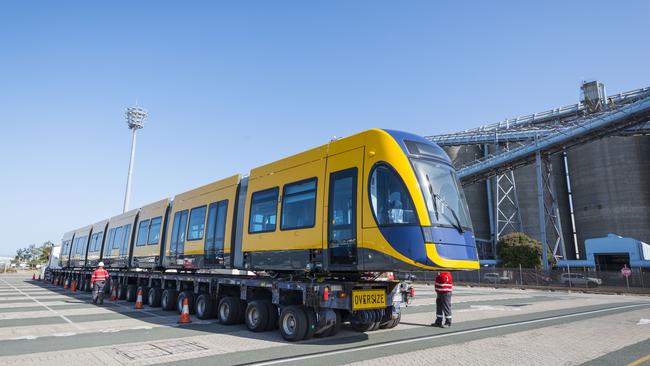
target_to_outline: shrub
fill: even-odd
[[[533,239],[523,233],[517,232],[502,236],[497,244],[497,255],[503,262],[503,266],[513,268],[520,265],[525,268],[536,268],[542,266],[542,251],[541,242]],[[548,259],[553,262],[550,250],[547,249]]]

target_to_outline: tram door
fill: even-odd
[[[172,228],[172,235],[170,247],[170,254],[172,258],[183,257],[184,251],[185,236],[188,214],[188,210],[183,210],[175,213]]]
[[[360,265],[357,247],[360,240],[360,231],[358,227],[361,210],[360,200],[361,194],[360,188],[363,183],[358,174],[363,171],[363,147],[347,152],[330,156],[327,165],[328,171],[327,220],[327,254],[325,259],[327,270],[336,271],[356,270]]]

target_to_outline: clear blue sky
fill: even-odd
[[[14,254],[17,248],[50,240],[58,243],[63,232],[104,219],[121,211],[131,137],[124,121],[124,109],[138,100],[149,112],[147,124],[139,135],[131,206],[139,206],[327,142],[332,136],[344,136],[372,127],[400,129],[425,135],[455,131],[576,102],[581,80],[601,79],[610,93],[650,86],[649,2],[575,1],[508,2],[368,1],[222,1],[188,2],[134,1],[123,2],[9,1],[0,2],[0,203],[0,254]]]

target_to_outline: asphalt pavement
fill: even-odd
[[[435,295],[431,286],[417,285],[415,300],[403,312],[401,324],[394,329],[359,333],[345,327],[337,336],[292,343],[284,341],[277,331],[258,333],[249,332],[244,325],[224,326],[213,320],[203,321],[192,316],[192,324],[177,325],[178,314],[146,306],[141,310],[134,309],[133,303],[122,301],[96,306],[91,303],[89,293],[72,291],[31,279],[31,275],[14,275],[0,275],[0,365],[136,365],[166,364],[195,365],[429,365],[556,365],[650,365],[650,297],[507,289],[456,287],[452,298],[454,319],[452,328],[442,329],[428,326],[434,319]]]

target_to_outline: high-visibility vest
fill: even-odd
[[[451,292],[453,291],[452,278],[451,273],[447,272],[440,272],[437,276],[435,282],[435,291],[439,293],[446,293]]]

